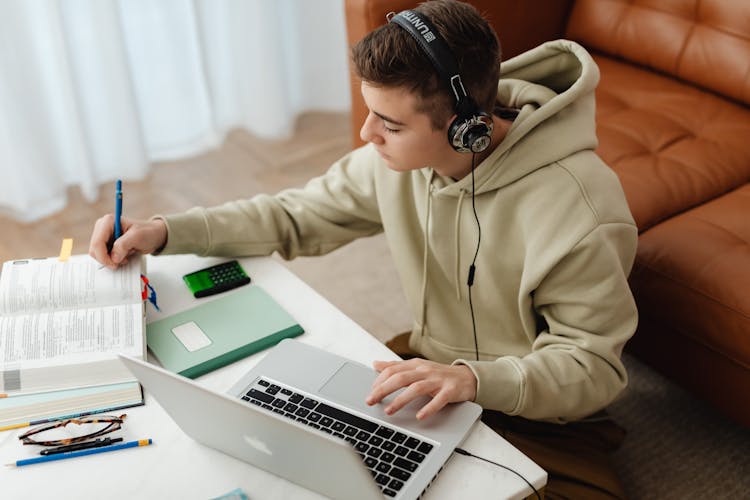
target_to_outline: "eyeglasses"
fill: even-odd
[[[92,438],[104,435],[120,429],[127,415],[123,414],[118,417],[104,415],[99,417],[83,418],[73,418],[59,421],[30,430],[17,437],[26,445],[31,444],[45,446],[60,446],[82,442]],[[32,439],[31,436],[35,436],[44,432],[48,433],[47,440],[40,440]],[[84,434],[79,434],[84,428],[82,427],[70,429],[66,428],[70,424],[75,424],[79,426],[86,426],[86,430]],[[66,437],[65,431],[73,430]]]

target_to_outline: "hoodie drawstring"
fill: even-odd
[[[455,280],[456,297],[459,302],[461,299],[461,289],[460,266],[460,217],[462,206],[462,202],[466,191],[461,188],[457,203],[455,220],[454,225],[455,255]]]
[[[434,171],[432,171],[426,184],[425,221],[423,251],[423,264],[422,273],[423,277],[421,295],[421,310],[420,327],[423,332],[426,319],[426,297],[427,275],[428,245],[430,216],[431,210],[432,179],[434,175]]]

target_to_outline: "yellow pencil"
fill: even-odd
[[[22,423],[5,426],[0,427],[0,432],[15,429],[31,426],[31,422],[25,422],[27,423]]]

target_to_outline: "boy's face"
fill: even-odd
[[[395,171],[403,172],[432,166],[440,175],[451,176],[457,165],[464,162],[459,161],[458,155],[448,143],[447,136],[448,121],[442,130],[433,130],[428,115],[416,111],[416,97],[406,89],[390,87],[377,87],[362,81],[361,90],[365,103],[370,111],[360,131],[360,136],[364,141],[372,143],[388,167]]]

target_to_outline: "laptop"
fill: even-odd
[[[156,366],[122,354],[120,359],[184,432],[200,443],[332,498],[352,499],[417,498],[426,490],[457,446],[462,442],[481,413],[481,407],[471,401],[448,405],[437,414],[421,422],[416,420],[415,414],[427,401],[426,397],[411,402],[393,416],[386,415],[383,409],[395,395],[391,395],[382,403],[369,407],[364,402],[377,373],[369,367],[292,339],[286,339],[268,351],[267,355],[225,394],[218,393]]]

